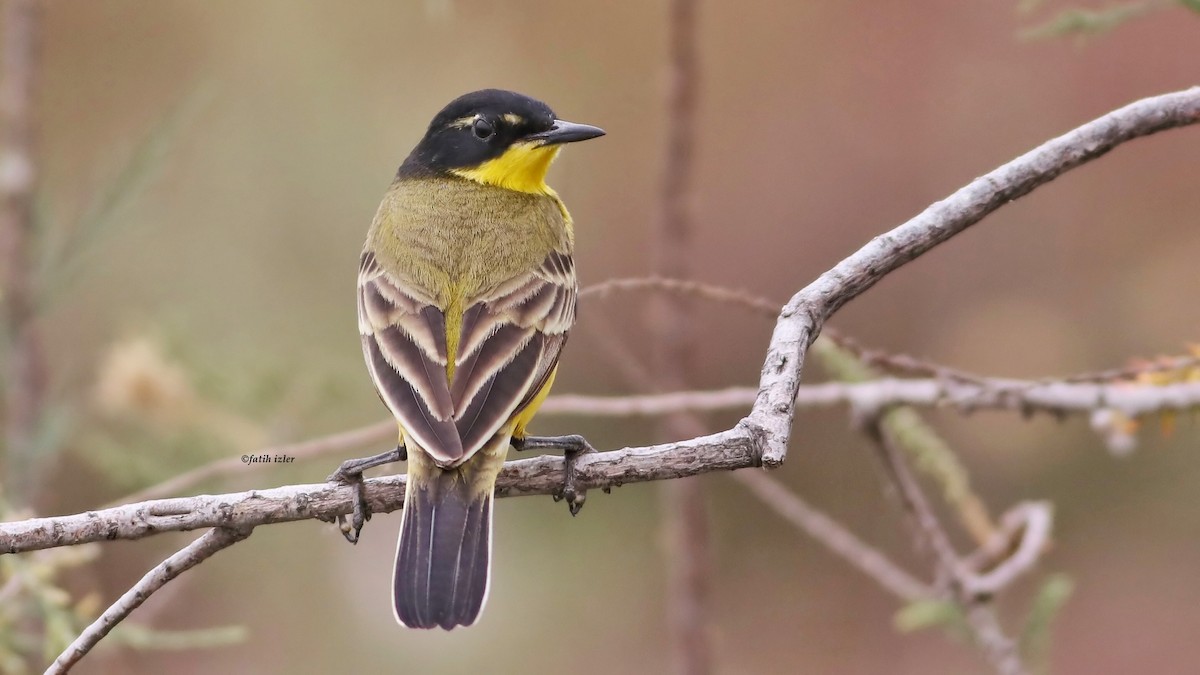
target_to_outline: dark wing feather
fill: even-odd
[[[513,356],[493,353],[482,353],[477,363],[485,361],[489,364],[502,357],[508,362],[481,381],[476,370],[474,380],[480,382],[471,398],[459,400],[459,415],[457,425],[464,447],[469,448],[481,446],[498,431],[513,414],[533,386],[539,366],[544,356],[543,351],[545,336],[535,332]],[[510,325],[502,328],[498,335],[516,327]],[[489,352],[490,340],[480,352]]]
[[[448,362],[444,315],[430,299],[400,285],[379,268],[370,252],[364,254],[359,281],[359,322],[367,361],[380,395],[407,432],[442,466],[459,465],[475,453],[539,392],[554,369],[569,330],[574,321],[577,287],[570,255],[551,252],[540,267],[470,300],[462,318],[452,384],[445,375]]]
[[[544,385],[556,365],[568,332],[574,322],[577,284],[570,256],[556,251],[550,253],[540,267],[529,274],[504,284],[465,312],[463,334],[456,360],[456,372],[452,391],[462,442],[468,453],[485,442],[528,404]]]
[[[447,350],[443,314],[426,299],[392,281],[379,267],[371,253],[363,254],[358,283],[359,330],[368,367],[380,397],[401,423],[407,435],[439,461],[454,461],[463,454],[461,440],[454,422],[454,409],[446,378]]]

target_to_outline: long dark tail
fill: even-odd
[[[479,490],[479,484],[465,478],[465,469],[444,471],[432,466],[423,471],[413,472],[411,464],[393,579],[393,606],[396,619],[406,627],[427,629],[439,626],[445,630],[473,624],[481,613],[489,588],[490,572],[493,489]]]

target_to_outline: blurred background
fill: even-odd
[[[54,279],[43,317],[51,370],[46,453],[27,497],[41,515],[89,510],[212,459],[366,424],[385,417],[362,365],[353,309],[356,262],[367,226],[395,170],[439,107],[461,93],[488,86],[515,89],[545,100],[564,118],[603,126],[608,137],[566,150],[550,175],[577,222],[577,259],[583,285],[648,273],[663,158],[666,14],[662,3],[441,0],[410,2],[96,1],[46,3],[43,70],[37,107],[42,175],[38,209]],[[803,1],[792,3],[700,2],[695,268],[698,278],[782,301],[845,255],[971,180],[1046,140],[1134,99],[1197,84],[1200,16],[1179,7],[1153,12],[1092,38],[1022,39],[1021,32],[1056,15],[1062,4],[1021,12],[1016,3]],[[398,514],[376,516],[353,548],[331,527],[314,521],[261,528],[247,541],[205,563],[133,615],[167,631],[243,625],[247,639],[229,646],[173,651],[111,646],[84,660],[77,673],[656,672],[668,667],[658,485],[635,485],[592,497],[578,519],[546,497],[499,501],[492,595],[480,625],[450,634],[401,631],[392,620],[388,596]],[[1187,129],[1140,140],[1063,177],[901,270],[839,313],[832,325],[868,345],[990,375],[1037,378],[1126,365],[1131,358],[1182,353],[1200,338],[1199,130]],[[1199,430],[1185,418],[1169,433],[1147,424],[1131,456],[1112,455],[1084,421],[941,412],[928,415],[963,458],[981,495],[996,512],[1023,498],[1056,503],[1056,543],[1042,569],[1069,574],[1076,590],[1055,625],[1050,661],[1057,672],[1189,672],[1200,657]],[[785,523],[724,475],[703,477],[713,528],[713,644],[719,673],[983,673],[978,655],[935,630],[904,636],[893,627],[894,599]],[[788,464],[773,475],[915,569],[927,569],[866,443],[838,410],[799,415]],[[600,320],[640,352],[650,306],[641,295],[585,300],[555,388],[560,393],[620,394],[632,391],[590,335]],[[771,325],[760,317],[697,303],[697,388],[756,384]],[[96,561],[65,574],[66,589],[103,607],[193,534],[105,544]],[[302,463],[258,465],[191,490],[217,492],[322,480],[347,454]],[[585,434],[601,449],[646,444],[655,435],[652,421],[545,417],[535,432]],[[130,371],[158,377],[151,402],[121,388]],[[743,412],[708,417],[712,431],[728,427]]]

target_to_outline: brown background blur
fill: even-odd
[[[242,415],[269,441],[302,440],[384,417],[362,365],[353,316],[354,273],[365,229],[393,172],[439,107],[460,93],[494,85],[544,98],[563,118],[604,126],[607,138],[567,149],[550,178],[575,215],[582,283],[646,274],[666,119],[662,105],[665,17],[661,2],[177,2],[49,2],[41,106],[45,207],[52,221],[69,222],[109,180],[132,146],[199,86],[205,93],[145,188],[82,261],[82,282],[47,315],[57,399],[85,411],[39,504],[43,512],[74,512],[118,498],[136,486],[114,484],[88,458],[91,438],[173,472],[205,460],[179,454],[236,455],[252,448],[197,434],[94,432],[88,400],[101,357],[114,342],[147,335],[161,341],[213,404]],[[702,2],[696,263],[697,277],[782,300],[840,258],[975,177],[1052,137],[1131,100],[1197,83],[1200,17],[1180,9],[1159,12],[1093,40],[1021,41],[1017,2],[823,2]],[[480,625],[450,634],[403,631],[391,619],[388,596],[397,516],[376,516],[356,548],[317,522],[260,528],[250,540],[200,566],[174,595],[149,602],[161,628],[245,624],[252,638],[240,646],[180,653],[115,653],[85,659],[79,673],[653,672],[667,667],[657,486],[638,485],[592,496],[578,519],[546,498],[502,500],[498,507],[493,592]],[[991,375],[1041,377],[1123,365],[1129,357],[1181,352],[1200,337],[1198,131],[1191,128],[1136,142],[1047,186],[892,276],[841,312],[832,324],[872,345]],[[983,496],[996,511],[1020,499],[1045,498],[1057,503],[1056,543],[1044,569],[1068,572],[1078,585],[1054,632],[1053,665],[1062,673],[1192,672],[1200,658],[1200,431],[1187,419],[1167,439],[1150,427],[1130,458],[1111,457],[1083,421],[937,413],[930,417],[962,453]],[[724,476],[705,477],[715,531],[714,637],[720,673],[959,673],[983,670],[974,653],[934,632],[901,637],[892,627],[893,599],[781,521]],[[776,476],[918,570],[904,525],[863,440],[848,431],[844,413],[800,415],[789,462]],[[700,304],[697,387],[755,384],[771,325],[758,317]],[[559,392],[618,393],[629,391],[588,334],[601,314],[643,352],[645,298],[586,301],[556,385]],[[106,604],[188,536],[105,545],[97,574],[71,583],[104,589]],[[347,454],[307,463],[248,467],[233,479],[196,488],[214,492],[320,480]],[[537,432],[583,431],[601,448],[647,443],[650,423],[545,418]],[[710,419],[714,431],[738,419],[734,413]]]

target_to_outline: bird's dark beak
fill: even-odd
[[[543,145],[550,145],[568,143],[586,140],[605,135],[605,131],[597,127],[585,124],[574,123],[562,120],[556,120],[550,130],[529,135],[525,140],[538,141]]]

